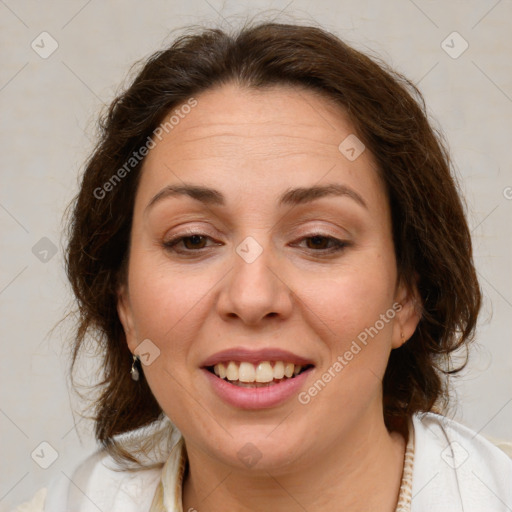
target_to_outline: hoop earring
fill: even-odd
[[[139,358],[137,355],[133,354],[133,358],[132,365],[130,372],[132,380],[137,381],[138,381],[140,377],[140,373],[138,368],[139,364]]]

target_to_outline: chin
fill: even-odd
[[[233,466],[240,470],[246,470],[256,473],[260,471],[274,473],[287,470],[290,466],[295,465],[307,449],[304,442],[305,436],[298,433],[290,433],[288,425],[279,433],[279,427],[271,426],[264,428],[259,424],[252,429],[244,428],[244,433],[235,433],[227,440],[226,444],[210,446],[210,452],[216,458],[222,460],[226,465]]]

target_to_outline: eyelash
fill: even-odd
[[[329,249],[322,249],[318,250],[312,249],[308,249],[320,256],[328,255],[340,252],[350,245],[349,243],[338,239],[334,237],[320,233],[314,233],[300,239],[298,241],[309,240],[316,238],[324,239],[332,243],[334,245]],[[208,248],[209,247],[201,247],[196,250],[192,249],[183,250],[179,250],[175,248],[177,245],[188,239],[195,237],[200,237],[204,239],[210,239],[212,238],[204,234],[191,232],[185,235],[178,236],[163,243],[164,248],[169,251],[180,254],[186,254],[193,255],[193,253],[198,253]]]

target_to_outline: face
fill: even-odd
[[[120,291],[118,309],[130,350],[147,354],[142,359],[145,378],[163,410],[183,434],[189,451],[196,451],[221,463],[247,470],[249,457],[259,459],[257,468],[277,470],[303,464],[342,445],[372,425],[382,425],[382,379],[391,350],[410,337],[417,324],[410,297],[398,283],[388,201],[370,152],[347,142],[338,146],[355,132],[343,110],[311,91],[283,86],[262,90],[247,90],[234,85],[225,85],[197,96],[197,105],[158,142],[145,159],[135,201],[127,282]]]

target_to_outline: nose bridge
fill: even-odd
[[[234,264],[230,277],[222,291],[222,296],[219,302],[219,313],[224,316],[237,316],[247,324],[254,324],[268,316],[287,316],[291,310],[290,291],[279,276],[280,271],[277,262],[279,258],[275,258],[273,245],[269,239],[268,232],[263,232],[245,238],[236,246],[233,260]]]

